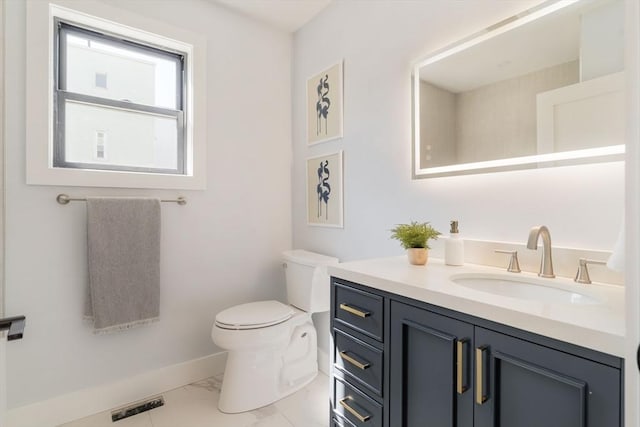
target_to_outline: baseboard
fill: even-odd
[[[224,372],[226,357],[226,351],[163,368],[101,386],[74,392],[9,410],[6,415],[5,427],[52,427],[94,414],[108,410],[192,383]]]
[[[330,362],[328,353],[323,350],[319,348],[318,349],[318,370],[328,376],[330,372]]]

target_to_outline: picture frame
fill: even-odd
[[[343,63],[341,61],[318,73],[307,80],[306,102],[307,114],[307,145],[312,145],[343,137]]]
[[[307,158],[306,177],[307,225],[330,227],[343,228],[343,206],[344,202],[343,193],[343,150],[314,157]]]

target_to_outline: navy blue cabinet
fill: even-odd
[[[377,293],[354,284],[345,284],[334,280],[331,292],[332,297],[331,312],[332,344],[331,414],[335,424],[347,427],[381,427],[388,426],[388,415],[385,409],[386,395],[384,391],[386,386],[385,378],[387,366],[384,359],[386,322],[385,309],[385,298]]]
[[[619,358],[478,318],[332,277],[331,327],[332,331],[332,391],[331,418],[336,426],[436,427],[623,427],[623,361]]]
[[[621,371],[610,366],[480,327],[476,327],[475,333],[476,345],[476,390],[475,427],[511,426],[526,427],[600,427],[621,426]]]
[[[472,358],[474,328],[471,324],[392,300],[391,307],[390,344],[391,352],[390,408],[391,426],[396,427],[421,427],[425,426],[468,427],[473,426]]]

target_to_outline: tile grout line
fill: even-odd
[[[282,414],[283,418],[287,421],[290,426],[291,427],[296,427],[293,423],[286,415],[283,411],[278,410],[278,413]]]

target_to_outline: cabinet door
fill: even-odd
[[[621,375],[618,369],[526,341],[481,328],[476,326],[475,337],[475,411],[475,427],[620,427],[621,417]]]
[[[470,427],[473,422],[473,393],[471,389],[471,362],[473,343],[473,325],[398,302],[391,301],[390,348],[390,425],[394,427]]]

